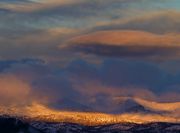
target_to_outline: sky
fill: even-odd
[[[68,108],[82,111],[87,110],[93,110],[103,112],[113,113],[117,111],[114,99],[121,97],[134,97],[161,103],[180,102],[180,5],[180,0],[0,0],[0,100],[0,105],[9,105],[24,106],[36,102],[44,104],[52,108],[63,110]]]

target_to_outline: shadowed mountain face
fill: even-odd
[[[29,121],[18,118],[5,116],[1,116],[0,119],[0,132],[5,133],[179,133],[180,131],[180,124],[166,123],[158,123],[140,124],[124,123],[108,125],[96,126],[84,126],[76,124],[68,123],[49,123],[33,121]]]
[[[126,97],[119,97],[119,100],[118,98],[113,100],[113,103],[110,105],[111,107],[108,106],[108,101],[104,103],[101,103],[101,102],[97,104],[97,107],[103,107],[103,110],[99,108],[98,108],[88,105],[73,101],[74,100],[66,99],[62,99],[57,102],[60,104],[56,105],[51,105],[52,107],[59,110],[74,111],[78,111],[83,112],[81,111],[88,112],[99,112],[113,114],[133,113],[153,114],[164,114],[171,113],[172,110],[168,110],[160,109],[162,108],[156,110],[156,105],[150,105],[154,102],[153,101],[149,101],[142,99],[138,98]],[[178,106],[177,109],[173,109],[176,110],[180,109],[179,108]]]
[[[118,103],[119,108],[117,108],[114,112],[118,114],[119,113],[152,113],[153,111],[146,109],[146,108],[135,101],[131,99],[129,99],[123,102]]]
[[[134,99],[129,98],[129,99],[127,98],[126,100],[119,102],[118,102],[116,106],[117,106],[115,110],[112,112],[116,114],[125,113],[136,113],[151,114],[165,114],[169,112],[167,111],[168,112],[164,111],[160,111],[154,110],[151,108],[146,107],[146,105],[143,105],[143,104],[139,102]]]
[[[30,124],[19,119],[14,117],[2,116],[0,118],[0,132],[5,133],[42,133],[36,129],[30,125]]]

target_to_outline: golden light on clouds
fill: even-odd
[[[124,46],[122,45],[129,46],[154,46],[167,47],[165,46],[174,47],[172,46],[176,47],[176,46],[180,47],[180,35],[176,33],[162,34],[163,35],[150,33],[148,32],[140,31],[122,30],[114,30],[112,31],[101,31],[84,35],[77,37],[74,38],[67,42],[67,44],[73,45],[73,44],[77,45],[76,44],[84,45],[89,44],[93,45],[94,44],[110,45],[117,46]]]
[[[170,114],[166,115],[155,114],[127,113],[116,115],[102,113],[92,112],[86,112],[66,111],[60,111],[51,109],[43,105],[34,103],[33,102],[32,106],[28,106],[23,108],[13,108],[11,107],[7,112],[6,108],[0,110],[2,113],[5,109],[7,113],[9,110],[9,114],[18,116],[22,116],[22,112],[27,118],[39,121],[52,122],[69,122],[74,123],[91,126],[100,125],[112,124],[121,123],[139,123],[137,124],[156,122],[169,122],[176,123],[180,122],[180,118],[178,117],[174,117],[174,116]]]
[[[29,85],[21,80],[20,80],[16,77],[12,75],[0,75],[0,104],[7,105],[7,106],[17,104],[21,105],[26,104],[29,102],[31,94],[30,95],[31,87]]]
[[[110,30],[108,31],[100,31],[83,35],[75,37],[64,42],[64,45],[60,45],[59,48],[62,49],[68,50],[79,53],[101,56],[108,57],[130,58],[152,59],[155,60],[174,59],[178,59],[180,55],[180,36],[178,33],[156,34],[148,32],[143,31],[131,30]]]
[[[9,74],[1,74],[0,77],[0,106],[10,108],[14,106],[18,108],[24,106],[26,106],[33,103],[34,102],[41,103],[45,104],[48,103],[48,99],[51,97],[46,94],[37,90],[34,90],[30,83],[25,80],[23,80],[17,76]],[[42,98],[39,98],[40,97]]]

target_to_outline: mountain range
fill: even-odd
[[[78,124],[68,123],[48,123],[41,121],[29,121],[14,117],[6,116],[1,116],[0,119],[0,132],[5,133],[179,133],[180,131],[180,124],[176,123],[150,123],[144,124],[126,123],[122,123],[106,125],[94,126],[86,126]]]
[[[97,112],[92,108],[79,103],[74,102],[70,100],[63,100],[59,101],[64,104],[62,104],[53,109],[47,106],[36,103],[28,106],[20,107],[16,107],[14,106],[10,107],[0,106],[0,133],[63,133],[180,133],[179,105],[179,103],[159,103],[142,99],[134,98],[123,97],[114,99],[115,108],[111,109],[114,111],[111,113]]]

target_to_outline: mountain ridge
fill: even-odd
[[[180,123],[168,123],[162,122],[146,123],[142,124],[128,123],[120,123],[103,125],[95,126],[88,126],[72,123],[63,123],[65,122],[57,123],[50,122],[36,121],[27,121],[19,118],[8,116],[0,116],[0,132],[7,133],[179,133],[180,131]]]

